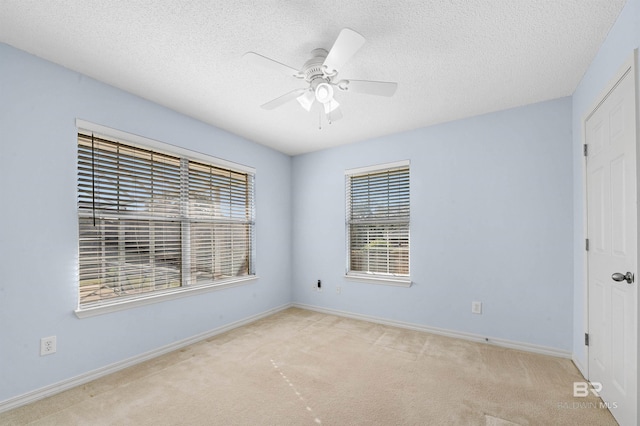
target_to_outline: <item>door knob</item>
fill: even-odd
[[[619,282],[625,281],[630,284],[634,282],[634,276],[635,275],[630,272],[625,273],[627,274],[618,273],[614,273],[611,277],[614,281]]]

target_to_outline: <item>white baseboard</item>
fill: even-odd
[[[361,320],[413,330],[425,332],[482,343],[492,344],[497,346],[546,355],[570,359],[573,357],[571,352],[549,347],[504,339],[487,337],[470,333],[456,331],[417,324],[404,322],[348,312],[315,306],[297,303],[293,303],[293,307]]]
[[[588,377],[587,370],[582,362],[575,357],[575,355],[573,355],[572,358],[571,358],[574,364],[585,379],[586,381],[587,375]]]
[[[159,348],[113,364],[93,370],[75,377],[50,385],[4,401],[0,402],[0,413],[22,406],[89,382],[129,367],[187,346],[231,330],[248,324],[286,309],[293,305],[288,303],[278,307],[200,334],[170,344]]]

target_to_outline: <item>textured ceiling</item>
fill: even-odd
[[[235,0],[221,1],[199,0],[58,0],[0,0],[0,41],[16,47],[254,141],[293,155],[517,106],[571,95],[626,1],[622,0],[363,0],[283,1]],[[319,130],[319,115],[305,112],[295,100],[273,111],[262,110],[259,105],[306,84],[268,69],[255,68],[241,57],[250,50],[299,69],[318,46],[329,50],[341,29],[348,26],[365,36],[367,42],[340,71],[341,78],[395,81],[399,86],[393,98],[353,93],[336,93],[344,118]]]

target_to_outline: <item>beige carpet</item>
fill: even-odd
[[[594,397],[572,398],[573,382],[584,380],[570,360],[528,353],[298,309],[289,309],[259,321],[32,404],[0,414],[0,425],[11,425],[388,425],[616,425],[607,409],[599,408],[600,400]]]

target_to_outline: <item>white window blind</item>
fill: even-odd
[[[409,167],[406,162],[399,166],[382,166],[363,171],[346,172],[347,210],[347,238],[348,250],[347,275],[365,275],[383,278],[409,278],[409,237],[410,215],[410,184]]]
[[[78,138],[79,283],[80,308],[119,301],[125,298],[137,298],[158,292],[177,291],[185,287],[221,282],[230,278],[254,275],[253,247],[254,227],[254,177],[252,173],[236,171],[170,153],[160,152],[80,132]]]

